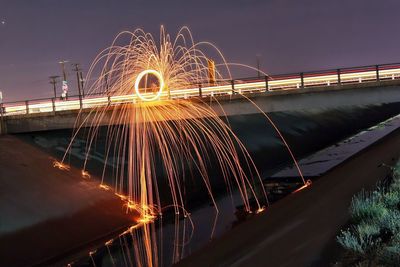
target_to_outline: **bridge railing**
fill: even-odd
[[[295,73],[250,77],[223,81],[216,84],[205,82],[194,84],[186,89],[172,90],[163,96],[175,99],[181,98],[206,97],[221,95],[243,94],[259,92],[266,92],[280,90],[290,90],[308,87],[320,87],[339,86],[345,84],[350,84],[376,82],[400,79],[400,63],[385,64],[324,70]],[[52,98],[37,99],[4,103],[0,104],[0,116],[20,115],[81,109],[112,105],[117,105],[132,101],[132,98],[137,99],[137,96],[127,95],[114,95],[113,92],[93,94],[82,96],[76,95],[70,96],[66,99]]]

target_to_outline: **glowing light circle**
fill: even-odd
[[[134,86],[136,95],[142,100],[145,101],[154,101],[160,98],[161,95],[164,87],[164,81],[162,76],[158,71],[150,69],[146,70],[145,70],[140,73],[139,74],[136,79],[135,84]],[[147,74],[151,74],[155,76],[156,76],[160,83],[160,88],[159,90],[154,96],[150,97],[145,96],[140,93],[139,88],[139,84],[142,78]]]

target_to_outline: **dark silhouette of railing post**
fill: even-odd
[[[202,98],[202,84],[200,83],[198,84],[199,88],[199,97]]]
[[[301,83],[301,88],[304,88],[304,73],[302,72],[300,73]]]
[[[112,105],[111,104],[111,99],[110,95],[107,96],[108,100],[108,106]]]
[[[269,76],[266,75],[265,77],[265,81],[266,91],[270,90],[269,89]]]
[[[380,81],[379,70],[379,65],[377,65],[375,66],[376,70],[376,81],[379,82]]]
[[[55,102],[55,98],[50,99],[52,100],[52,107],[54,113],[56,111]]]
[[[337,84],[340,85],[341,85],[341,69],[337,69]]]
[[[233,96],[235,94],[234,81],[235,80],[231,80],[232,94]]]
[[[28,101],[25,101],[26,109],[26,114],[29,114],[29,106]]]

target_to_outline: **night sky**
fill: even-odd
[[[396,0],[252,0],[205,0],[201,1],[183,0],[145,1],[129,0],[0,0],[0,88],[6,101],[51,97],[53,92],[47,76],[62,74],[58,61],[62,59],[80,63],[85,71],[99,51],[109,45],[117,33],[123,30],[133,30],[139,27],[157,36],[162,23],[173,36],[181,26],[189,26],[193,33],[196,41],[211,41],[223,51],[229,62],[238,62],[256,66],[256,54],[260,55],[262,69],[271,74],[384,63],[400,62],[400,1]],[[74,74],[68,63],[71,95],[76,91]],[[236,76],[257,75],[241,70],[233,70]]]

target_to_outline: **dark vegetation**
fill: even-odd
[[[362,191],[353,197],[350,208],[350,221],[349,226],[338,235],[337,240],[345,251],[339,266],[375,267],[380,266],[400,266],[400,160],[392,169],[391,174],[378,184],[377,188],[373,192]]]

